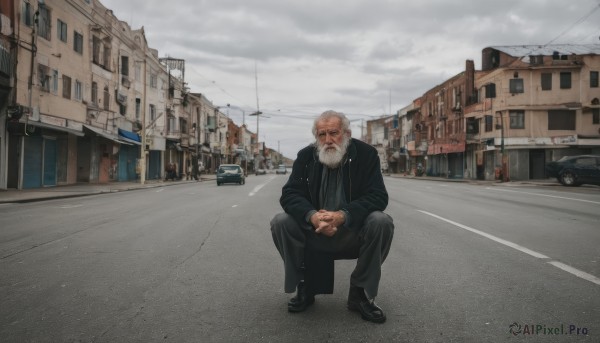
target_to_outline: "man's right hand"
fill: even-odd
[[[324,235],[328,237],[331,237],[337,233],[337,227],[333,225],[333,219],[328,215],[326,211],[321,210],[311,216],[310,220],[312,225],[315,230],[315,233]]]

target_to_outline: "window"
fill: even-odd
[[[51,38],[51,15],[50,11],[47,7],[43,5],[39,5],[38,12],[39,10],[38,23],[38,35],[48,40],[52,39]]]
[[[67,41],[67,24],[62,21],[63,20],[57,19],[57,38],[62,41],[66,43]]]
[[[27,2],[23,2],[22,13],[22,20],[25,24],[26,26],[31,27],[33,24],[33,19],[32,6],[31,4]]]
[[[140,98],[136,98],[136,104],[135,113],[136,119],[140,120],[141,104],[141,100]]]
[[[103,45],[103,64],[102,64],[106,70],[110,70],[111,50],[107,45]]]
[[[127,110],[127,106],[124,104],[119,103],[119,113],[122,115],[126,115]]]
[[[600,109],[596,108],[595,108],[593,109],[592,110],[592,116],[593,124],[600,124]]]
[[[83,52],[83,35],[75,31],[74,34],[74,44],[73,48],[77,53],[82,54]]]
[[[129,61],[128,56],[121,56],[121,74],[125,76],[128,76],[129,74]]]
[[[53,70],[52,74],[51,87],[51,91],[55,94],[59,93],[58,92],[58,85],[59,79],[58,70]]]
[[[93,48],[93,53],[92,57],[93,63],[103,67],[105,69],[110,71],[111,49],[109,43],[105,44],[97,36],[93,36],[92,40]]]
[[[598,88],[599,86],[599,72],[597,71],[590,71],[590,87],[593,88]]]
[[[542,73],[541,76],[541,89],[544,90],[552,90],[552,73]]]
[[[103,97],[103,108],[106,110],[110,110],[110,93],[108,87],[105,86],[104,88]]]
[[[151,104],[150,107],[150,121],[154,121],[156,118],[156,109],[155,105]]]
[[[141,81],[141,63],[136,63],[135,66],[135,80]]]
[[[485,118],[485,132],[491,132],[493,129],[493,116],[489,115],[486,115]]]
[[[157,75],[153,74],[150,77],[150,84],[151,88],[157,88]]]
[[[38,64],[38,79],[41,90],[46,92],[50,92],[50,79],[51,77],[50,72],[50,68],[47,66],[40,64]]]
[[[92,57],[93,63],[100,65],[100,54],[101,42],[99,38],[95,36],[93,36],[93,43],[92,41],[93,47],[93,55]]]
[[[74,98],[77,100],[81,101],[82,99],[82,85],[81,81],[77,80],[75,82],[75,89]]]
[[[524,129],[524,111],[520,110],[516,110],[518,111],[511,111],[509,112],[510,122],[510,128],[513,129]]]
[[[513,78],[515,79],[510,79],[509,83],[510,93],[514,94],[517,93],[524,93],[524,88],[523,79],[521,78]]]
[[[71,78],[63,74],[63,78],[62,76],[63,82],[63,98],[70,99],[71,99]]]
[[[576,159],[575,164],[578,166],[588,166],[586,167],[592,166],[596,166],[596,158],[592,157],[583,157]]]
[[[91,93],[91,99],[92,103],[96,106],[98,103],[98,86],[96,82],[92,82]]]
[[[571,87],[571,72],[561,72],[560,75],[560,88],[563,89],[570,89]]]
[[[575,130],[575,125],[576,111],[572,110],[548,110],[548,130]]]
[[[176,121],[174,116],[169,116],[168,121],[168,127],[167,129],[169,133],[174,133],[176,128],[175,125]]]
[[[179,118],[179,124],[180,132],[182,133],[186,133],[188,132],[187,127],[187,121],[183,118]]]

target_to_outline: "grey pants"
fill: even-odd
[[[370,214],[366,219],[362,228],[359,232],[353,232],[342,226],[333,237],[328,237],[303,228],[289,215],[285,213],[279,213],[271,220],[271,229],[274,242],[284,262],[285,276],[285,293],[292,293],[296,290],[296,286],[303,278],[302,266],[304,259],[305,249],[307,245],[313,250],[326,253],[341,254],[354,251],[358,252],[357,264],[351,276],[351,285],[364,288],[368,296],[372,298],[377,296],[379,283],[381,275],[381,266],[388,254],[393,237],[394,227],[392,217],[382,212],[377,211]]]

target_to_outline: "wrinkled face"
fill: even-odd
[[[337,145],[341,145],[344,138],[344,133],[342,130],[342,124],[340,118],[332,117],[334,118],[325,119],[318,121],[316,127],[317,141],[320,146],[326,146],[326,149],[331,149],[333,144]]]
[[[350,138],[347,132],[344,132],[342,128],[342,121],[338,118],[335,117],[321,120],[316,124],[316,135],[319,159],[322,163],[331,168],[336,168],[341,163],[346,151]]]

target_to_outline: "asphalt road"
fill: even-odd
[[[335,294],[317,297],[316,304],[300,315],[287,313],[286,303],[290,295],[283,293],[283,265],[270,237],[269,220],[279,211],[278,196],[287,176],[265,175],[249,177],[243,186],[203,182],[95,196],[0,206],[0,341],[5,342],[477,342],[600,342],[600,189],[582,188],[488,185],[386,178],[390,201],[387,211],[395,220],[396,230],[392,249],[385,264],[377,303],[385,310],[389,320],[383,325],[368,323],[345,307],[353,261],[337,261]]]

